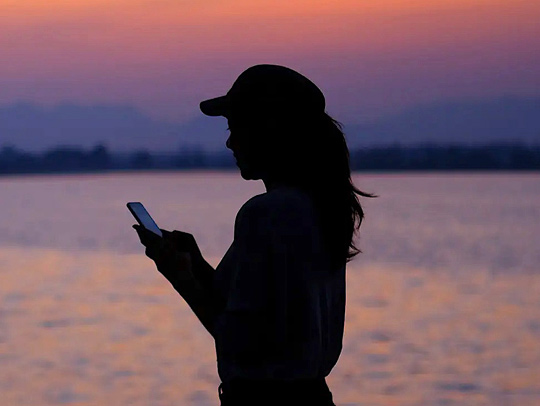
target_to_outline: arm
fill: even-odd
[[[173,285],[175,289],[185,300],[199,320],[210,334],[215,338],[214,325],[216,317],[216,308],[210,291],[204,288],[202,284],[193,276],[193,277],[176,281]]]
[[[230,266],[232,282],[228,291],[227,300],[220,322],[220,331],[218,331],[218,341],[221,354],[232,362],[242,365],[262,364],[276,355],[281,349],[287,333],[285,303],[286,299],[287,281],[283,274],[286,270],[281,259],[281,246],[275,244],[275,240],[284,236],[276,234],[274,216],[271,208],[267,207],[261,199],[255,199],[247,203],[239,212],[235,223],[234,252],[232,263],[224,266]]]
[[[211,288],[215,271],[204,259],[192,235],[178,231],[170,232],[163,230],[163,239],[142,227],[134,225],[142,244],[146,247],[146,255],[154,261],[159,271],[171,284],[184,299],[210,334],[214,337],[214,323],[216,315],[216,311]]]
[[[213,282],[215,273],[215,269],[200,255],[200,257],[193,260],[193,267],[192,271],[195,278],[204,289],[210,292],[213,290]]]

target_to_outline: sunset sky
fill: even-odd
[[[242,70],[256,63],[275,63],[289,66],[305,74],[321,87],[327,96],[328,110],[339,118],[351,122],[382,115],[419,104],[445,100],[493,98],[511,95],[540,96],[540,0],[174,0],[1,0],[0,5],[0,48],[3,54],[0,69],[0,106],[22,101],[48,105],[62,103],[99,104],[130,104],[155,118],[182,121],[198,115],[199,100],[223,94]]]

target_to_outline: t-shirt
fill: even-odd
[[[252,198],[242,206],[236,217],[233,242],[217,268],[214,280],[214,294],[220,311],[215,323],[215,340],[219,375],[223,383],[235,378],[270,379],[284,380],[320,378],[328,375],[336,363],[341,352],[345,318],[345,266],[332,270],[328,253],[325,248],[315,208],[310,197],[300,190],[283,186]]]

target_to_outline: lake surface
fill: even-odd
[[[0,405],[217,405],[217,376],[213,342],[182,300],[145,257],[131,226],[133,220],[124,205],[128,201],[142,201],[162,228],[184,230],[194,234],[210,263],[217,264],[231,242],[235,214],[246,199],[265,190],[261,183],[243,181],[237,173],[175,173],[16,177],[0,178]],[[355,176],[356,185],[380,197],[363,201],[366,214],[359,244],[364,252],[348,266],[348,303],[343,355],[328,379],[337,405],[540,405],[540,174],[363,174]]]

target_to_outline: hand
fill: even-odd
[[[199,248],[192,234],[186,233],[181,231],[175,230],[171,232],[166,230],[161,230],[163,234],[164,239],[172,244],[177,251],[182,252],[186,252],[190,254],[192,260],[195,267],[198,266],[205,261]]]
[[[177,241],[176,233],[180,233],[180,235],[190,235],[194,242],[193,237],[189,234],[177,232],[170,232],[166,230],[161,230],[164,237],[160,237],[154,233],[139,225],[132,225],[137,232],[141,242],[146,248],[145,252],[147,256],[155,262],[158,269],[173,286],[177,286],[179,282],[193,279],[192,266],[192,257],[190,252]]]

